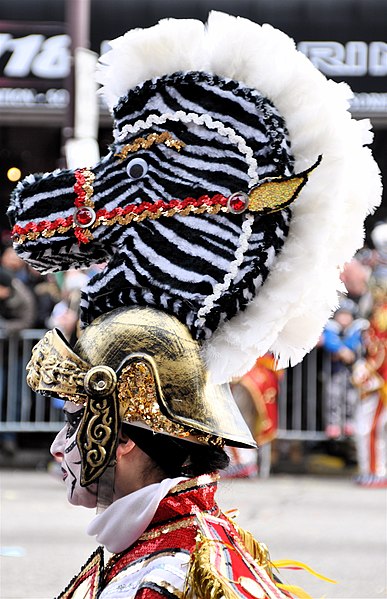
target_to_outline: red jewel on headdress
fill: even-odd
[[[90,226],[95,222],[96,216],[95,210],[90,207],[84,206],[78,209],[77,209],[74,215],[74,221],[75,225],[82,228],[86,228]]]
[[[233,213],[238,214],[244,212],[248,208],[249,202],[249,198],[247,194],[243,192],[239,191],[234,193],[228,198],[227,205],[228,210]]]

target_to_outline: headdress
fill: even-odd
[[[366,144],[370,143],[369,123],[352,120],[348,111],[349,87],[329,81],[298,51],[289,37],[268,25],[262,25],[213,11],[206,25],[196,20],[165,20],[147,30],[133,30],[111,43],[112,49],[101,58],[98,78],[114,119],[114,142],[108,155],[90,169],[68,170],[29,176],[16,187],[9,212],[18,253],[43,273],[107,260],[106,269],[92,279],[85,290],[82,303],[82,321],[87,326],[103,313],[122,307],[144,307],[173,315],[190,333],[213,384],[223,383],[247,371],[259,356],[271,350],[282,366],[299,361],[313,346],[337,302],[340,268],[363,243],[363,220],[380,200],[379,171]],[[160,405],[166,417],[176,421],[176,411]]]

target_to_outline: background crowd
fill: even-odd
[[[330,368],[323,405],[323,421],[327,440],[339,440],[347,443],[350,455],[353,447],[358,470],[357,484],[368,487],[387,487],[387,223],[379,223],[371,233],[372,248],[364,247],[344,269],[341,277],[346,290],[339,298],[338,308],[326,325],[317,347],[330,356]],[[259,446],[274,438],[278,418],[277,400],[280,388],[282,372],[275,371],[273,356],[266,356],[258,360],[254,368],[239,380],[233,383],[234,396],[252,431]],[[228,476],[255,476],[257,472],[257,455],[253,456],[249,450],[239,450],[231,449],[231,466],[227,473]]]
[[[42,275],[29,266],[18,256],[11,245],[6,245],[2,251],[0,259],[0,330],[10,334],[29,328],[44,329],[58,327],[70,342],[76,337],[80,296],[80,290],[85,286],[87,279],[93,276],[102,265],[95,266],[83,271],[73,270],[52,274]]]
[[[387,345],[387,223],[378,223],[371,234],[372,247],[364,247],[344,269],[342,278],[346,291],[339,299],[338,309],[328,322],[317,345],[330,356],[331,370],[327,385],[322,417],[327,440],[353,440],[359,472],[357,483],[369,486],[387,486],[387,392],[387,368],[386,363]],[[25,329],[41,329],[58,328],[72,344],[79,334],[78,323],[80,295],[88,279],[105,265],[95,265],[86,270],[70,270],[54,274],[41,275],[22,261],[7,240],[2,247],[0,261],[0,331],[4,339]],[[232,384],[233,393],[246,420],[260,446],[275,439],[278,416],[278,397],[283,373],[276,371],[273,357],[268,355],[259,359],[253,369],[246,375]],[[226,475],[233,477],[251,477],[257,475],[259,459],[254,451],[232,449],[231,454],[231,465]],[[0,450],[16,449],[15,435],[5,434],[0,439]]]

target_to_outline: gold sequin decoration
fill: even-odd
[[[172,596],[177,597],[177,599],[183,599],[184,597],[184,592],[180,590],[171,584],[163,581],[159,580],[156,585],[168,591],[169,595]]]
[[[224,447],[225,443],[224,439],[215,436],[210,434],[206,434],[208,435],[199,435],[197,436],[197,440],[201,442],[215,447],[222,448]]]
[[[298,192],[303,183],[303,179],[299,177],[281,181],[271,181],[265,182],[261,185],[253,188],[249,194],[249,210],[260,212],[268,211],[273,212],[281,209],[292,201],[298,194]]]
[[[148,425],[154,431],[160,433],[165,433],[181,437],[187,437],[191,434],[191,430],[172,421],[161,413],[158,402],[156,387],[154,376],[150,366],[144,361],[134,361],[124,368],[122,372],[117,386],[118,392],[118,397],[121,408],[122,420],[127,423],[140,421]]]
[[[126,158],[128,154],[138,151],[140,149],[148,149],[154,144],[164,143],[168,147],[176,149],[178,151],[185,147],[185,143],[176,139],[168,132],[165,131],[159,134],[155,133],[150,134],[146,137],[140,137],[135,139],[132,143],[125,145],[119,153],[114,155],[122,160]]]
[[[289,179],[286,181],[270,181],[255,188],[249,193],[249,210],[256,212],[263,212],[266,210],[273,212],[280,210],[292,200],[303,181],[297,177],[296,179]]]
[[[319,156],[315,163],[308,169],[296,175],[289,177],[268,178],[264,180],[256,186],[251,189],[248,195],[249,199],[248,209],[251,211],[266,214],[281,210],[290,205],[298,196],[301,190],[308,180],[310,173],[314,171],[321,162],[323,156]]]
[[[101,225],[106,226],[111,226],[117,223],[121,225],[127,225],[133,222],[140,222],[147,218],[154,220],[159,218],[160,216],[167,217],[171,217],[177,214],[184,216],[188,216],[190,213],[197,214],[201,214],[205,212],[212,214],[216,214],[219,212],[227,212],[227,207],[219,205],[215,205],[213,206],[200,206],[202,207],[189,206],[183,210],[179,210],[179,208],[175,208],[165,211],[161,209],[156,212],[153,212],[146,210],[140,214],[130,213],[124,216],[115,216],[111,218],[102,217],[98,217],[92,226],[93,229]]]

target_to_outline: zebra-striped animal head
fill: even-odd
[[[108,155],[90,170],[57,172],[20,184],[14,195],[11,215],[17,215],[17,226],[25,230],[19,234],[21,254],[40,270],[63,270],[64,266],[78,266],[102,259],[107,259],[107,267],[91,280],[83,299],[83,319],[87,324],[100,314],[120,306],[145,305],[159,307],[175,315],[189,327],[194,338],[208,338],[221,322],[232,317],[249,303],[265,280],[288,232],[289,209],[263,215],[220,211],[221,201],[210,200],[229,197],[239,191],[247,192],[262,178],[292,175],[292,161],[288,138],[283,120],[274,106],[258,92],[231,80],[197,72],[158,77],[133,89],[115,108],[115,141]],[[28,224],[38,221],[50,221],[49,231],[25,232]],[[203,211],[203,202],[209,204],[208,211]]]

